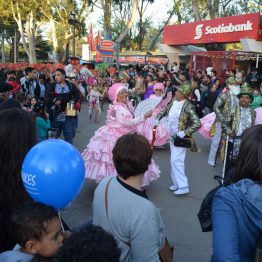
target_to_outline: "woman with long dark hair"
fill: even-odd
[[[27,193],[22,183],[21,172],[22,163],[24,158],[27,153],[36,142],[36,136],[34,122],[30,115],[22,109],[10,109],[0,112],[0,252],[6,251],[12,249],[15,244],[12,239],[12,228],[10,228],[10,216],[14,207],[23,202],[30,199],[30,197]]]
[[[36,125],[37,141],[40,142],[46,139],[47,139],[48,134],[48,130],[51,128],[51,124],[49,119],[49,115],[45,110],[45,106],[43,101],[40,101],[36,103],[33,109],[36,115],[36,117],[35,121]]]
[[[232,180],[233,183],[229,186],[221,188],[215,195],[213,199],[212,210],[213,240],[213,255],[212,262],[236,261],[243,262],[253,262],[256,246],[262,235],[262,125],[257,125],[246,130],[243,134],[238,158],[236,164],[235,174]]]

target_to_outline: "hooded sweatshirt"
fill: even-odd
[[[21,252],[21,247],[17,244],[14,248],[13,250],[5,252],[0,254],[0,261],[3,262],[28,262],[32,260],[33,256],[33,255],[26,253]]]
[[[227,187],[222,187],[215,195],[213,199],[212,212],[213,236],[213,253],[212,262],[252,262],[254,257],[256,246],[262,233],[262,184],[256,183],[249,179],[244,179]]]

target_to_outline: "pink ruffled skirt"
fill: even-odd
[[[154,146],[162,146],[167,143],[170,137],[170,135],[169,133],[166,119],[163,118],[160,123],[156,126],[156,133],[155,137],[156,139],[154,143]],[[151,117],[147,119],[137,127],[137,132],[145,136],[149,142],[151,144],[153,137],[153,129],[155,125],[155,122],[154,117]]]
[[[198,128],[198,131],[203,137],[207,139],[211,139],[211,138],[209,133],[214,122],[215,122],[216,116],[214,112],[211,113],[200,119],[201,123],[201,126],[199,130]]]
[[[95,135],[91,139],[87,147],[82,154],[85,164],[85,177],[94,180],[98,183],[104,178],[107,177],[116,176],[117,174],[113,161],[112,151],[117,140],[122,136],[126,134],[125,130],[111,128],[105,125],[95,132]],[[152,161],[144,176],[142,185],[144,186],[148,185],[152,181],[157,180],[160,176],[160,171],[158,166]]]

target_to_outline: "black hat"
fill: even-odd
[[[34,112],[39,112],[45,108],[44,102],[42,101],[37,102],[34,106],[33,109]]]

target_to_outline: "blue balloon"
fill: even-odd
[[[84,177],[85,169],[83,160],[79,151],[70,144],[64,141],[55,139],[49,139],[51,140],[46,140],[36,145],[27,153],[22,166],[22,179],[26,190],[34,200],[50,205],[59,210],[67,206],[78,194],[81,190],[84,183]]]

